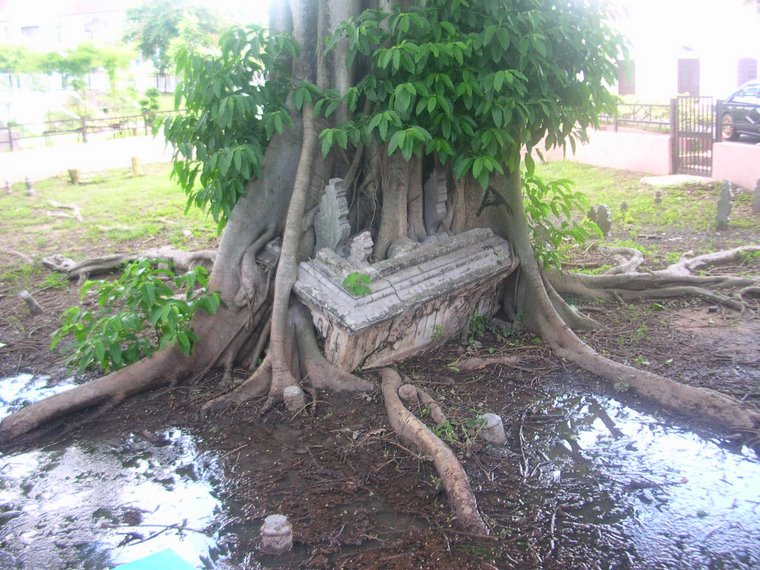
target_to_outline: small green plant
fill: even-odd
[[[371,282],[370,276],[359,272],[352,272],[343,280],[341,284],[344,289],[352,295],[356,297],[361,297],[370,294],[371,290],[369,286]]]
[[[602,238],[603,234],[596,223],[587,218],[574,215],[588,210],[589,202],[584,194],[573,189],[573,185],[569,180],[563,179],[546,182],[536,175],[531,173],[522,179],[522,188],[525,199],[525,211],[531,231],[535,253],[538,259],[546,269],[551,266],[561,269],[562,253],[569,243],[583,244],[592,237]]]
[[[468,326],[468,337],[471,339],[478,339],[484,336],[488,328],[488,321],[487,317],[481,314],[476,314],[471,317]]]
[[[42,282],[42,287],[45,288],[62,289],[68,287],[69,283],[69,279],[65,275],[61,273],[50,273]]]
[[[642,355],[637,355],[634,360],[634,363],[638,366],[642,367],[643,366],[649,366],[650,362]]]
[[[436,341],[442,339],[444,330],[442,325],[438,324],[436,324],[433,329],[432,340]]]
[[[83,370],[98,366],[105,372],[121,368],[176,342],[184,354],[189,355],[197,339],[189,326],[192,316],[200,309],[215,315],[220,302],[219,294],[207,292],[208,271],[201,266],[178,276],[168,269],[157,266],[155,261],[142,259],[126,265],[122,275],[115,281],[87,281],[82,287],[80,295],[83,302],[90,292],[95,296],[95,309],[85,309],[79,306],[70,307],[62,314],[62,326],[53,333],[51,350],[69,336],[73,341],[67,364]]]
[[[760,259],[760,250],[750,251],[745,250],[743,251],[739,251],[738,254],[739,259],[744,263],[748,263],[754,260]]]
[[[445,441],[450,444],[459,443],[459,439],[456,428],[450,421],[446,421],[439,424],[432,429],[433,433],[439,438]]]
[[[642,324],[633,332],[632,336],[632,340],[635,342],[646,340],[648,337],[648,328],[646,324]]]

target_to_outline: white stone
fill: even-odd
[[[283,399],[286,407],[290,413],[295,413],[303,409],[306,405],[306,397],[304,392],[300,387],[293,385],[286,387],[283,391]]]
[[[266,517],[263,525],[261,529],[261,551],[268,554],[279,555],[291,550],[293,541],[292,527],[285,515],[275,514]]]
[[[478,419],[482,422],[482,427],[478,433],[478,436],[485,441],[497,445],[502,445],[506,443],[506,436],[502,419],[498,414],[492,413],[487,413],[480,415]]]

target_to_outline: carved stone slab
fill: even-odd
[[[350,225],[348,221],[348,206],[346,198],[346,191],[341,178],[332,178],[329,182],[320,201],[319,208],[314,220],[314,226],[316,238],[316,244],[315,248],[317,252],[324,248],[334,250],[346,241],[350,233]]]
[[[359,269],[329,250],[321,250],[314,260],[301,263],[294,291],[310,309],[316,327],[325,339],[325,354],[330,361],[345,370],[386,365],[432,348],[461,332],[473,314],[492,315],[496,308],[497,288],[517,264],[508,243],[487,229],[475,229],[455,236],[443,242],[421,246],[408,254]],[[340,283],[356,270],[370,277],[370,294],[357,297],[345,290]]]
[[[435,234],[438,230],[440,224],[446,216],[447,187],[445,170],[440,168],[436,168],[425,183],[423,188],[424,198],[424,210],[423,215],[425,227],[428,235]]]

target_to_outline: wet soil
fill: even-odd
[[[760,566],[760,461],[744,440],[719,437],[693,418],[680,418],[608,390],[586,374],[561,363],[532,336],[499,336],[492,332],[475,342],[453,344],[400,365],[400,371],[439,399],[452,425],[440,432],[464,463],[493,538],[479,540],[458,530],[432,464],[410,452],[390,431],[379,390],[363,395],[320,394],[314,412],[293,417],[280,410],[259,418],[256,403],[239,406],[204,421],[195,417],[199,405],[218,392],[216,377],[194,387],[183,386],[130,400],[109,415],[60,435],[48,434],[41,447],[12,449],[0,459],[0,549],[24,568],[106,568],[169,547],[200,568],[746,568]],[[672,301],[653,309],[651,303],[604,309],[599,315],[605,326],[586,339],[613,357],[739,396],[752,406],[760,402],[758,345],[750,340],[760,325],[756,310],[740,316],[697,302]],[[280,558],[260,554],[258,533],[265,515],[285,513],[294,526],[295,548]],[[503,416],[509,440],[503,448],[484,445],[471,433],[478,413],[493,411]],[[457,363],[468,356],[493,354],[520,357],[517,366],[494,366],[470,373],[459,372]],[[34,384],[0,396],[15,407],[36,390],[51,390],[48,381],[24,377]]]

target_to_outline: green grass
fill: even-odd
[[[568,178],[575,183],[576,189],[586,194],[592,204],[607,204],[613,213],[613,224],[627,228],[634,234],[654,230],[666,230],[698,232],[715,230],[715,219],[720,183],[704,184],[686,184],[657,188],[640,183],[643,174],[586,165],[569,161],[558,161],[537,165],[537,173],[544,178]],[[732,227],[760,230],[760,220],[756,216],[738,215],[735,206],[731,223]],[[747,205],[751,199],[749,193],[741,193],[736,196],[734,206]],[[627,205],[627,211],[623,213],[620,206],[624,201]],[[656,198],[658,191],[661,197],[661,203],[657,203]]]
[[[611,209],[614,222],[643,230],[654,227],[663,226],[676,230],[704,231],[713,228],[715,221],[715,205],[717,201],[717,183],[709,185],[685,185],[656,188],[645,185],[640,182],[642,174],[597,167],[566,161],[559,161],[540,165],[537,169],[540,175],[547,178],[568,178],[574,181],[577,189],[587,195],[592,204],[607,204]],[[624,201],[627,205],[627,211],[623,213],[620,206]],[[655,202],[658,190],[662,199],[661,203]]]
[[[170,166],[166,164],[146,165],[144,175],[134,176],[127,170],[110,171],[98,175],[85,184],[72,185],[63,176],[40,182],[35,185],[37,195],[30,198],[19,188],[11,195],[0,195],[0,222],[3,228],[33,235],[38,246],[50,245],[49,232],[60,230],[84,235],[86,241],[96,244],[104,241],[115,246],[122,242],[150,238],[164,232],[173,233],[188,229],[201,238],[216,235],[215,224],[196,209],[192,209],[185,215],[185,196],[174,181],[169,178]],[[68,213],[66,209],[58,210],[50,204],[51,200],[64,204],[77,204],[85,222],[48,216],[48,212],[57,211]]]
[[[38,261],[56,252],[78,260],[88,256],[118,252],[134,252],[167,244],[183,248],[208,247],[217,235],[216,224],[194,207],[185,215],[186,197],[176,183],[170,179],[171,164],[144,165],[144,175],[132,176],[130,170],[112,170],[93,176],[86,184],[73,185],[63,176],[35,183],[36,196],[27,198],[23,184],[14,184],[12,194],[0,194],[0,233],[7,249],[18,251]],[[30,280],[29,267],[14,256],[7,259],[0,274],[0,282],[20,284]],[[50,201],[65,205],[77,204],[84,221],[51,216],[54,212],[70,214],[71,210],[54,208]]]

